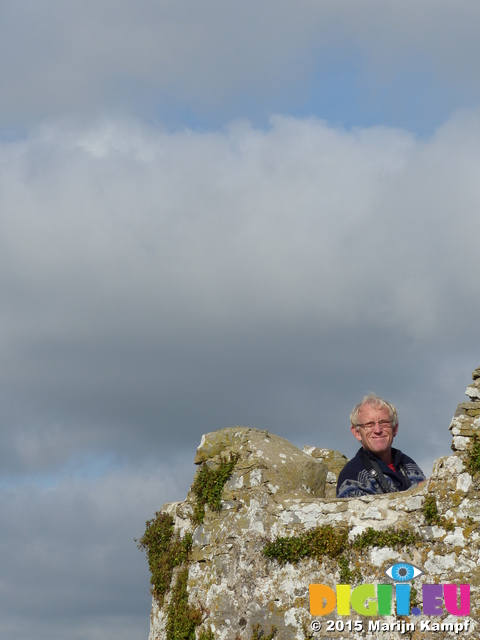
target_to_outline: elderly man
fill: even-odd
[[[337,485],[337,497],[341,498],[403,491],[425,480],[424,474],[414,461],[399,450],[392,448],[392,442],[398,431],[398,416],[394,406],[374,394],[369,394],[353,410],[350,416],[352,434],[362,445],[355,457],[348,462],[339,474]]]

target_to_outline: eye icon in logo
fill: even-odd
[[[385,573],[388,577],[396,582],[402,583],[410,581],[419,576],[423,574],[422,570],[415,566],[407,563],[396,563],[388,568]]]

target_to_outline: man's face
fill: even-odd
[[[351,426],[352,433],[357,440],[361,442],[363,447],[371,452],[381,458],[390,456],[392,442],[398,430],[398,425],[394,427],[382,428],[377,422],[381,420],[390,420],[390,415],[388,409],[384,408],[377,408],[367,403],[361,407],[358,413],[358,423],[362,424],[370,422],[375,422],[375,427],[369,431],[362,427],[357,430],[355,426]]]

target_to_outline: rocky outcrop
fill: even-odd
[[[225,487],[223,499],[227,502],[242,500],[252,493],[265,492],[278,497],[288,495],[298,498],[310,496],[321,498],[325,497],[325,487],[327,475],[327,466],[317,457],[313,458],[297,448],[286,440],[268,432],[244,427],[233,427],[203,435],[195,457],[195,464],[215,465],[221,456],[233,454],[238,457],[235,469]]]
[[[327,469],[327,474],[325,486],[325,498],[336,497],[336,487],[339,474],[348,460],[346,456],[335,450],[324,449],[320,449],[316,447],[308,446],[304,446],[303,451],[323,463]]]
[[[454,625],[467,620],[445,611],[441,616],[429,617],[422,614],[422,584],[471,584],[469,627],[456,633],[474,639],[480,638],[479,584],[480,580],[480,444],[476,441],[480,430],[480,369],[476,369],[466,392],[471,401],[459,404],[451,425],[453,455],[436,459],[431,477],[422,485],[403,493],[348,499],[334,498],[334,484],[346,458],[337,452],[305,446],[303,452],[285,440],[267,432],[238,426],[204,435],[194,460],[200,467],[215,470],[228,459],[235,459],[235,467],[223,488],[220,511],[206,507],[203,522],[195,523],[194,512],[199,490],[190,490],[185,502],[166,504],[161,511],[171,517],[178,540],[193,534],[186,562],[173,568],[171,585],[162,604],[153,599],[150,640],[177,640],[181,637],[208,640],[247,640],[274,635],[278,640],[312,638],[437,639],[455,636]],[[342,582],[375,584],[389,582],[384,573],[393,564],[402,562],[421,568],[424,574],[412,581],[420,615],[397,616],[395,612],[380,619],[352,613],[341,617],[335,610],[321,619],[310,614],[309,584],[325,584],[333,588]],[[183,635],[173,636],[167,617],[185,615],[185,608],[176,612],[173,592],[182,570],[186,581],[186,596],[194,622]],[[305,552],[306,541],[316,532],[323,536],[313,552]],[[362,628],[354,632],[344,628],[348,620],[359,622]],[[269,541],[278,543],[269,556],[264,553]],[[322,631],[314,632],[311,625],[314,620],[322,622]],[[367,532],[384,532],[383,539]],[[379,620],[379,626],[370,625],[370,620]],[[294,547],[300,555],[288,555]]]

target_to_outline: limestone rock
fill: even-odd
[[[472,401],[480,400],[480,378],[478,378],[473,381],[473,383],[468,386],[465,392],[465,393]]]
[[[320,449],[316,447],[308,446],[304,446],[303,451],[314,458],[324,463],[327,469],[327,475],[325,491],[325,497],[336,497],[336,488],[338,477],[340,472],[348,461],[347,457],[339,452],[334,450],[324,449]]]
[[[248,489],[257,487],[271,494],[278,494],[277,498],[284,494],[291,494],[296,497],[310,495],[324,498],[327,468],[321,461],[311,457],[284,439],[268,432],[246,427],[232,427],[204,435],[195,457],[195,464],[218,462],[220,456],[226,456],[231,453],[239,456],[233,475],[226,487],[226,492],[237,492],[244,487]]]
[[[454,417],[456,417],[460,415],[464,415],[476,418],[480,417],[480,401],[473,401],[461,403],[457,406],[457,410]]]
[[[456,452],[467,452],[471,446],[472,438],[480,436],[480,400],[472,400],[474,401],[461,403],[458,406],[449,428],[453,436],[451,448]]]

